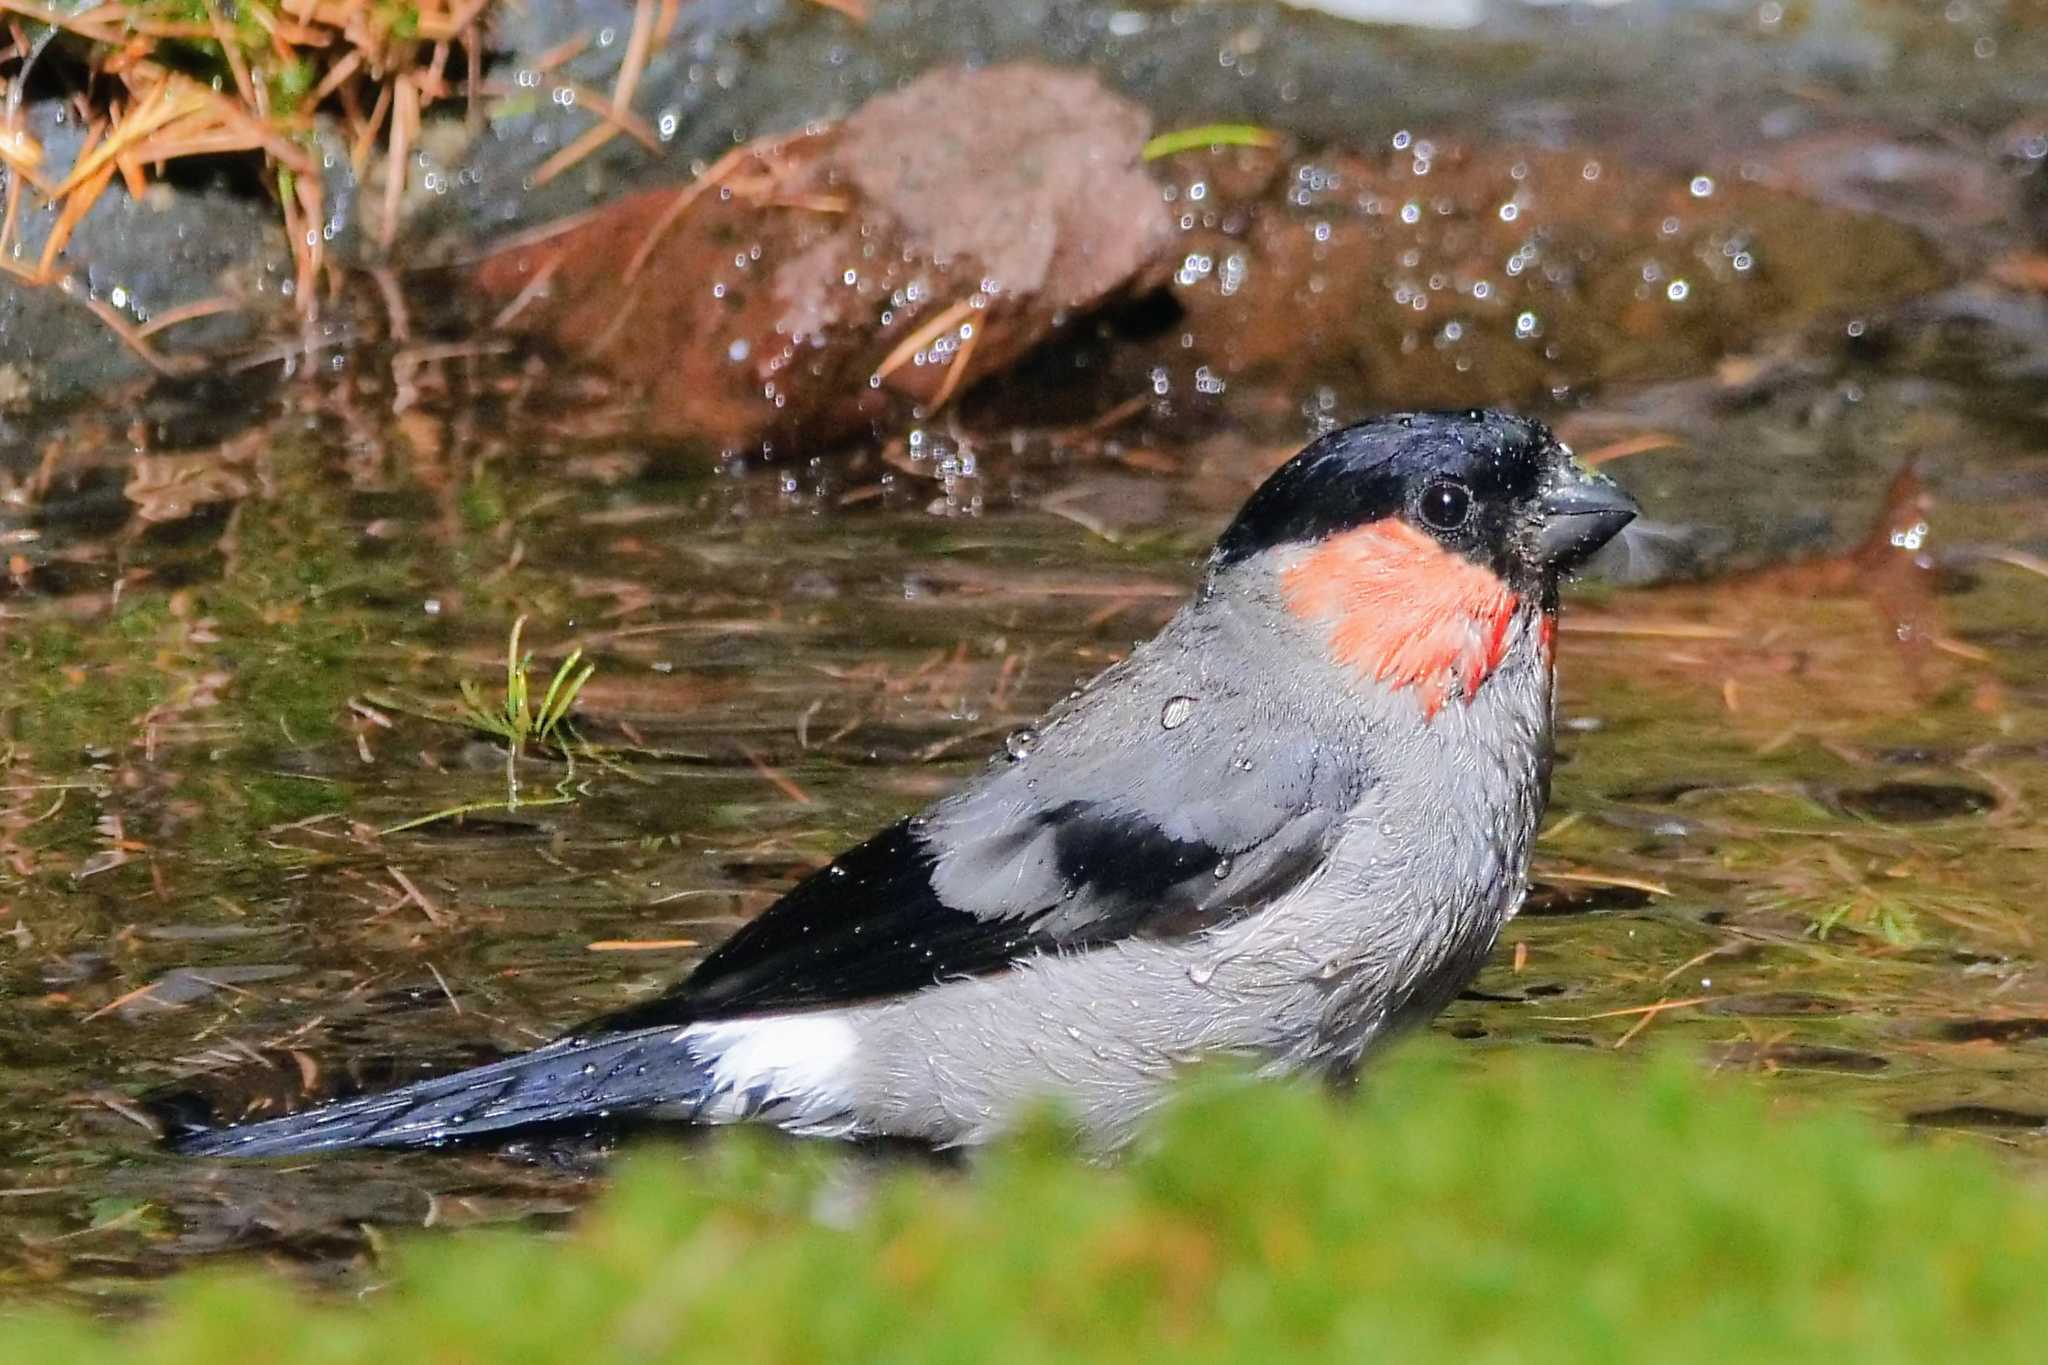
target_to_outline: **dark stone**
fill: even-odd
[[[1883,783],[1864,788],[1839,790],[1834,797],[1835,804],[1847,813],[1891,824],[1923,823],[1983,813],[1995,806],[1995,798],[1982,790],[1957,784],[1899,781]]]

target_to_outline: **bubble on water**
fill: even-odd
[[[1669,300],[1675,302],[1683,302],[1689,297],[1690,289],[1688,282],[1683,279],[1673,280],[1667,287],[1666,295]]]
[[[1241,286],[1247,273],[1247,260],[1243,254],[1233,254],[1224,259],[1223,267],[1218,276],[1222,294],[1229,296],[1235,294]]]
[[[1715,182],[1709,177],[1702,174],[1691,179],[1689,190],[1693,198],[1706,198],[1711,196],[1715,189]]]
[[[1171,731],[1183,724],[1191,715],[1197,699],[1186,695],[1179,695],[1169,699],[1162,708],[1160,722],[1163,729]]]

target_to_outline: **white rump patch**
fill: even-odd
[[[801,1102],[813,1099],[836,1106],[846,1104],[851,1092],[851,1067],[858,1041],[852,1025],[826,1014],[776,1016],[692,1026],[685,1031],[692,1044],[709,1059],[716,1091],[705,1111],[706,1118],[739,1117],[723,1111],[750,1093]]]

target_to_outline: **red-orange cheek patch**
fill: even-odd
[[[1404,522],[1385,520],[1327,539],[1281,576],[1284,601],[1293,614],[1324,627],[1333,657],[1363,676],[1395,688],[1414,688],[1426,715],[1435,715],[1456,686],[1468,700],[1498,667],[1505,653],[1519,599],[1495,574],[1460,557]]]

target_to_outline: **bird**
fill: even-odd
[[[168,1133],[169,1147],[197,1157],[266,1157],[365,1147],[431,1147],[571,1120],[764,1124],[816,1138],[909,1139],[939,1149],[987,1143],[1046,1100],[1060,1104],[1088,1140],[1112,1151],[1130,1143],[1188,1064],[1229,1055],[1262,1072],[1349,1077],[1380,1042],[1431,1018],[1472,979],[1527,893],[1531,846],[1550,792],[1559,583],[1630,522],[1638,505],[1537,421],[1493,410],[1394,413],[1321,434],[1258,486],[1207,555],[1193,593],[1160,631],[1007,739],[975,778],[811,872],[667,991],[587,1023],[537,1050],[453,1074],[260,1121]]]

